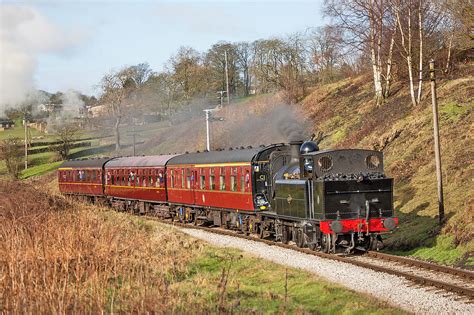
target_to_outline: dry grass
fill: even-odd
[[[173,308],[176,298],[169,286],[179,280],[186,271],[186,263],[203,247],[198,243],[170,232],[151,237],[153,228],[138,219],[102,211],[93,210],[87,205],[72,206],[68,201],[39,191],[31,185],[8,182],[0,182],[0,264],[0,312],[13,313],[94,313],[109,312],[132,313],[155,312],[161,313]]]

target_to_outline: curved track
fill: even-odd
[[[169,220],[164,220],[149,216],[144,217],[149,219],[170,225],[191,229],[198,229],[213,233],[235,237],[264,243],[268,245],[280,247],[332,260],[338,261],[405,278],[419,285],[426,287],[433,287],[447,292],[454,293],[467,298],[470,302],[474,302],[474,272],[435,264],[408,258],[399,256],[376,252],[369,252],[363,255],[357,256],[358,255],[344,256],[324,253],[311,250],[307,248],[300,248],[294,245],[281,243],[266,239],[262,239],[256,236],[240,234],[232,231],[202,226],[187,224]]]

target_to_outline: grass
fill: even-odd
[[[474,102],[470,104],[461,105],[454,101],[449,101],[451,102],[447,102],[441,106],[439,112],[441,121],[444,123],[457,123],[462,117],[462,116],[466,114],[468,110],[474,108]]]
[[[163,313],[175,303],[175,297],[169,289],[170,281],[176,281],[187,269],[187,264],[200,248],[194,240],[180,239],[176,234],[163,232],[155,236],[146,224],[138,223],[137,219],[105,212],[89,206],[72,204],[62,198],[46,195],[42,190],[25,184],[8,182],[0,182],[0,197],[2,201],[0,205],[0,263],[0,295],[2,299],[2,311],[9,313],[137,313],[155,312]]]
[[[0,182],[0,271],[0,293],[3,311],[9,313],[176,313],[210,314],[287,313],[397,314],[402,312],[368,296],[356,293],[326,282],[301,270],[289,269],[248,255],[236,250],[211,247],[171,228],[152,221],[76,202],[52,194],[58,187],[53,181],[39,186],[18,182]]]
[[[13,128],[2,131],[0,131],[0,140],[2,140],[10,137],[14,137],[23,139],[24,137],[24,128],[21,126],[15,125]],[[44,138],[40,141],[45,141],[46,139],[50,140],[54,139],[54,136],[49,135],[42,133],[39,131],[35,129],[31,128],[29,128],[30,135],[33,137],[40,137]]]
[[[249,255],[237,250],[210,247],[206,246],[201,254],[191,262],[189,274],[185,279],[172,287],[181,294],[194,300],[195,304],[215,305],[216,312],[247,314],[252,313],[266,314],[285,313],[295,313],[306,314],[310,313],[337,314],[393,314],[401,312],[387,305],[370,297],[359,294],[329,283],[317,277],[297,269],[289,269]],[[181,305],[185,310],[187,302]]]
[[[61,161],[57,161],[59,162],[53,162],[45,164],[39,164],[41,165],[31,167],[26,170],[22,171],[20,177],[21,179],[25,179],[29,178],[33,176],[38,176],[43,175],[56,169],[64,162]]]

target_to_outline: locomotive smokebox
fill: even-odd
[[[303,141],[293,141],[289,143],[291,148],[291,163],[299,163],[300,157],[300,148],[303,143]]]

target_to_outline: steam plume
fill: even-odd
[[[77,36],[72,36],[61,31],[57,26],[53,24],[44,16],[32,7],[9,4],[0,4],[0,115],[7,105],[14,106],[24,101],[27,95],[34,95],[33,91],[35,88],[34,76],[37,65],[37,56],[41,53],[60,52],[69,47],[78,40]]]

